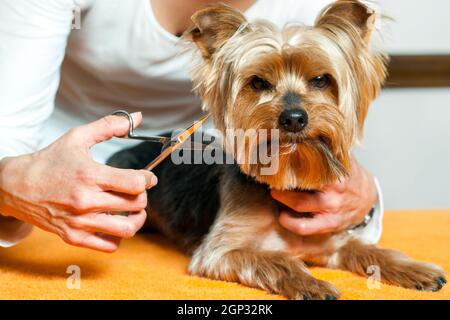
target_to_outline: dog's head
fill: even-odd
[[[216,127],[224,133],[228,129],[279,129],[279,170],[273,175],[260,175],[260,164],[240,163],[241,171],[276,189],[316,189],[324,184],[331,183],[345,176],[349,168],[352,147],[361,135],[369,104],[377,95],[386,76],[385,56],[372,48],[370,41],[376,17],[375,12],[358,1],[337,1],[324,9],[317,19],[314,26],[290,25],[280,30],[267,21],[248,22],[241,13],[227,6],[219,5],[200,10],[191,17],[195,25],[185,34],[199,49],[203,57],[193,73],[195,89],[203,100],[204,107],[212,114]],[[251,153],[252,144],[248,142],[245,152]]]

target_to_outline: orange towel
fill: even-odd
[[[189,258],[180,253],[173,246],[160,236],[154,235],[139,235],[131,240],[124,241],[119,251],[113,254],[105,254],[66,245],[56,236],[36,229],[32,236],[16,247],[7,249],[0,249],[0,299],[281,299],[282,297],[270,294],[238,284],[211,280],[189,276],[186,272]],[[387,212],[384,221],[384,232],[381,245],[398,249],[415,258],[437,263],[450,272],[450,210],[446,211],[421,211]],[[366,279],[347,272],[318,268],[313,268],[313,274],[321,279],[330,281],[340,289],[343,299],[450,299],[450,283],[438,292],[422,292],[384,285],[379,289],[368,289]],[[80,290],[67,288],[67,268],[72,265],[80,266],[81,274],[81,286]]]

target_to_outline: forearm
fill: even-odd
[[[0,159],[0,247],[10,247],[18,243],[30,234],[32,230],[32,225],[16,219],[14,216],[13,204],[6,187],[5,179],[10,173],[7,172],[6,162],[13,160],[10,158]]]
[[[10,195],[11,191],[8,190],[7,185],[8,175],[11,175],[8,172],[9,163],[12,158],[5,157],[0,160],[0,215],[5,221],[7,217],[12,217],[12,204],[10,200]]]
[[[4,158],[0,163],[0,211],[2,215],[16,218],[58,235],[69,244],[112,253],[117,249],[121,238],[131,238],[142,226],[146,220],[147,195],[146,190],[155,185],[158,179],[148,170],[130,170],[114,168],[94,162],[88,151],[92,146],[115,136],[121,136],[128,132],[129,122],[122,117],[110,116],[85,125],[75,128],[61,137],[49,146],[36,152],[16,157]],[[2,241],[1,236],[23,236],[29,233],[29,228],[9,218],[3,230],[0,230],[0,246],[10,246],[13,241]],[[142,122],[142,114],[136,113],[132,115],[137,126]],[[110,214],[111,212],[131,212],[127,217]]]

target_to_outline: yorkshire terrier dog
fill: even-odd
[[[279,152],[278,170],[270,175],[261,175],[262,164],[175,164],[168,158],[154,170],[160,181],[157,186],[149,191],[149,222],[193,256],[188,270],[191,274],[214,279],[237,282],[294,299],[337,299],[340,293],[332,284],[315,278],[307,269],[307,264],[351,271],[363,276],[371,266],[378,266],[382,282],[412,289],[437,291],[446,283],[445,274],[439,266],[415,261],[398,252],[367,244],[347,231],[301,237],[281,227],[278,222],[280,206],[270,195],[270,189],[291,190],[314,190],[344,178],[349,170],[352,149],[360,139],[369,105],[376,97],[386,76],[386,56],[370,43],[377,14],[360,1],[335,1],[323,10],[314,26],[288,25],[280,30],[267,21],[248,22],[240,12],[225,5],[215,5],[196,12],[192,17],[194,25],[185,35],[201,53],[200,61],[193,71],[194,88],[203,101],[204,109],[211,113],[216,128],[224,134],[228,129],[277,129],[279,133]],[[116,153],[108,163],[117,167],[141,169],[158,155],[158,150],[149,143]],[[246,142],[243,152],[251,152],[252,146]],[[240,156],[234,151],[233,158]]]

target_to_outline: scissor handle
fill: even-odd
[[[130,113],[124,110],[118,110],[114,112],[111,114],[113,115],[123,116],[127,117],[130,125],[129,128],[128,133],[124,138],[139,140],[145,141],[162,143],[164,145],[168,144],[171,141],[169,137],[153,136],[144,136],[136,135],[134,132],[135,129],[134,122],[133,118]]]

